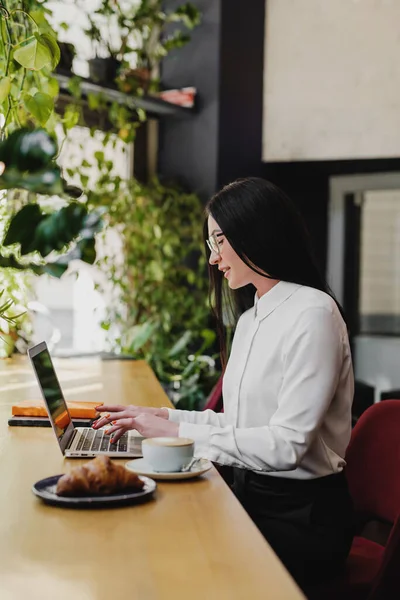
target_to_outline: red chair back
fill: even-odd
[[[212,390],[208,398],[205,407],[204,405],[204,410],[210,409],[216,412],[223,412],[223,402],[222,391],[223,377],[221,376]]]
[[[384,547],[361,536],[355,537],[349,556],[346,573],[322,585],[311,586],[307,593],[308,600],[389,600],[398,600],[400,585],[400,479],[400,400],[385,400],[366,409],[355,425],[346,455],[347,464],[346,475],[357,515],[363,517],[360,521],[386,521],[393,525],[388,539]]]
[[[400,402],[396,400],[386,400],[376,404],[369,408],[363,413],[354,427],[351,439],[346,455],[347,466],[346,471],[348,481],[356,512],[378,518],[382,520],[394,523],[399,513],[400,505]]]
[[[375,580],[374,585],[367,600],[397,600],[399,596],[400,576],[400,516],[393,527],[386,545],[381,566]]]

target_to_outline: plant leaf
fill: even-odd
[[[39,38],[36,37],[23,46],[19,47],[14,51],[13,56],[14,60],[25,68],[31,70],[37,71],[52,63],[53,57],[47,44],[40,41],[40,35]]]
[[[81,240],[68,252],[55,261],[47,264],[53,271],[53,274],[58,271],[62,274],[57,276],[61,276],[64,271],[68,268],[68,264],[73,260],[81,260],[89,264],[93,264],[96,258],[95,241],[93,238],[90,240]]]
[[[145,323],[131,327],[127,334],[127,345],[130,352],[136,352],[140,350],[148,341],[153,333],[155,328],[155,324],[148,322],[150,323]]]
[[[55,69],[58,64],[60,60],[61,52],[60,54],[60,49],[55,38],[48,33],[43,33],[37,37],[38,41],[44,45],[49,49],[52,58],[51,65],[52,69]]]
[[[90,110],[95,110],[99,107],[101,103],[101,99],[98,94],[90,93],[88,93],[87,98]]]
[[[63,186],[64,190],[64,194],[72,198],[78,199],[81,195],[82,197],[82,190],[76,186],[67,183],[65,179],[61,178],[61,182]]]
[[[0,82],[0,104],[4,102],[4,101],[8,96],[10,92],[11,88],[11,78],[8,76],[3,78]]]
[[[33,243],[34,249],[38,251],[44,257],[54,250],[60,250],[66,245],[70,243],[78,234],[83,225],[84,220],[87,214],[87,210],[84,205],[76,202],[72,202],[67,206],[62,208],[58,211],[46,216],[37,226]]]
[[[54,194],[63,195],[65,191],[61,181],[60,170],[58,166],[52,165],[50,168],[32,173],[25,173],[13,168],[7,168],[0,178],[0,189],[24,189],[41,194]]]
[[[59,264],[56,262],[49,262],[51,263],[47,263],[43,268],[42,266],[42,272],[50,275],[54,277],[59,278],[64,274],[68,267],[68,263],[64,264]]]
[[[72,128],[78,124],[80,117],[80,112],[77,108],[72,105],[68,105],[66,109],[62,120],[65,133]]]
[[[48,120],[54,109],[54,102],[53,98],[49,95],[41,92],[37,92],[34,96],[28,96],[25,100],[25,105],[28,111],[38,120],[41,125],[44,125]]]
[[[192,29],[201,23],[201,14],[197,7],[190,3],[185,3],[185,4],[178,6],[174,14],[190,29]]]
[[[31,251],[35,235],[35,230],[44,217],[38,204],[28,204],[21,209],[12,219],[8,228],[3,244],[7,246],[12,244],[19,243],[21,247],[21,254],[24,255]]]
[[[74,97],[78,99],[81,97],[82,93],[81,88],[81,84],[82,78],[78,76],[74,76],[69,79],[68,84],[68,89]]]
[[[192,337],[192,333],[190,330],[185,332],[184,333],[173,346],[169,351],[168,353],[168,357],[171,358],[176,356],[185,349],[188,345]]]
[[[50,96],[54,98],[58,96],[59,92],[59,85],[57,80],[53,77],[52,77],[47,80],[47,84],[45,90]]]
[[[29,14],[35,21],[39,28],[40,33],[49,33],[54,36],[56,35],[53,29],[50,25],[46,18],[46,13],[48,14],[43,2],[41,7],[37,1],[35,4],[39,7],[36,9],[34,9],[33,6],[29,9]],[[35,3],[30,3],[33,5]]]
[[[96,260],[95,239],[91,238],[92,239],[83,239],[79,241],[77,245],[81,253],[80,260],[81,260],[89,264],[93,264]]]
[[[52,160],[55,156],[57,152],[57,143],[45,130],[41,129],[32,130],[27,128],[23,128],[13,132],[7,139],[0,143],[0,159],[8,167],[12,167],[19,171],[27,171],[32,172],[41,170],[52,165]]]

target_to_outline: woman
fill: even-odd
[[[229,359],[226,365],[223,383],[224,413],[185,411],[153,408],[104,406],[100,408],[114,414],[98,420],[97,428],[112,421],[111,433],[115,442],[128,429],[135,428],[144,436],[177,436],[193,438],[196,443],[195,456],[207,458],[217,463],[234,467],[234,491],[244,507],[293,576],[302,585],[335,575],[343,566],[351,545],[352,535],[352,506],[343,472],[345,453],[351,430],[351,408],[354,385],[350,350],[346,326],[339,307],[317,269],[302,222],[293,205],[283,192],[265,180],[250,177],[228,185],[212,198],[206,209],[205,240],[209,249],[209,269],[214,310],[221,333],[225,320],[233,315],[238,319]],[[224,339],[221,334],[222,360],[226,355]]]

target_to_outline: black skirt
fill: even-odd
[[[247,512],[290,573],[301,587],[327,580],[339,574],[344,567],[353,540],[353,507],[346,480],[343,472],[320,478],[308,480],[301,480],[261,475],[249,470],[234,468],[233,490]]]

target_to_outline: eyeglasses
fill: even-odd
[[[221,255],[221,245],[222,239],[220,242],[218,239],[219,236],[223,235],[221,231],[221,233],[215,233],[211,234],[209,238],[205,240],[211,252],[213,252],[219,256]]]

